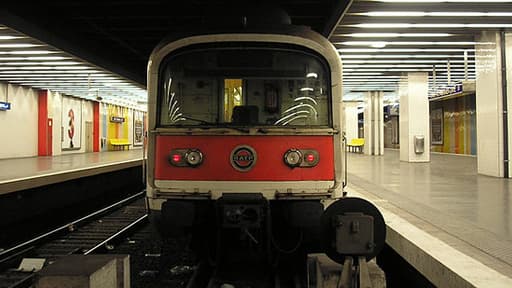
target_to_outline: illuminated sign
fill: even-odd
[[[125,119],[124,117],[112,116],[111,115],[110,122],[117,123],[122,123],[126,120]]]
[[[11,108],[11,103],[7,102],[0,102],[0,111],[4,111],[12,109]]]

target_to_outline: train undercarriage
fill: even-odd
[[[160,213],[153,211],[151,216],[164,237],[179,237],[190,234],[190,246],[197,258],[202,275],[197,277],[195,287],[312,287],[311,262],[311,253],[324,253],[335,262],[342,264],[350,263],[350,275],[359,270],[360,264],[375,257],[384,245],[385,235],[385,225],[381,214],[372,204],[363,199],[346,197],[332,202],[324,211],[324,202],[319,200],[305,200],[269,201],[258,193],[227,193],[217,200],[189,200],[175,199],[164,202]],[[227,283],[233,286],[221,286]],[[202,281],[207,283],[197,284]]]

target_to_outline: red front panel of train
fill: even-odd
[[[210,181],[305,181],[334,180],[334,167],[333,136],[328,136],[156,136],[155,175],[155,180],[187,180]],[[301,149],[313,149],[319,152],[319,163],[314,167],[301,168],[303,167],[291,168],[285,164],[283,159],[284,155],[290,148]],[[171,149],[195,148],[200,150],[203,154],[203,163],[197,167],[175,167],[169,163],[168,159]],[[243,172],[233,168],[230,159],[232,151],[240,145],[250,146],[256,151],[257,159],[251,170]]]

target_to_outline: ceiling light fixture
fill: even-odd
[[[60,52],[45,50],[16,50],[12,51],[0,51],[0,55],[36,55],[53,54],[58,53]]]
[[[376,2],[395,3],[511,3],[512,1],[512,0],[369,0],[372,1]]]
[[[15,36],[5,35],[0,35],[0,40],[7,40],[20,39],[24,37]]]
[[[407,37],[446,37],[453,36],[453,34],[447,33],[352,33],[348,34],[338,34],[333,36],[348,36],[356,38],[386,38]]]
[[[512,24],[508,23],[472,23],[468,24],[458,23],[359,23],[361,24],[356,24],[344,25],[349,27],[381,29],[386,28],[393,28],[397,29],[404,28],[436,28],[440,29],[457,28],[508,28],[512,27]]]
[[[374,59],[383,58],[407,58],[411,59],[422,58],[440,58],[444,59],[453,58],[463,58],[466,56],[462,55],[454,54],[450,55],[446,54],[347,54],[339,56],[343,59],[369,59],[376,58]],[[474,58],[474,55],[468,55],[469,58]]]
[[[359,15],[373,17],[424,17],[428,16],[437,17],[508,17],[512,16],[512,12],[431,12],[409,11],[372,11],[370,12],[356,13],[354,14]]]
[[[387,45],[407,46],[406,45],[426,46],[431,45],[459,45],[470,46],[478,44],[494,44],[494,43],[466,41],[468,42],[445,42],[423,41],[387,41],[383,42]],[[340,44],[350,46],[371,46],[375,44],[383,43],[382,41],[345,41],[343,42],[334,42],[334,44]]]
[[[42,46],[42,45],[35,44],[23,43],[10,43],[6,44],[0,44],[0,48],[26,48]]]
[[[414,53],[419,52],[419,53],[424,52],[457,52],[464,53],[464,50],[471,53],[475,53],[475,49],[452,49],[438,48],[434,49],[424,48],[391,48],[381,49],[359,48],[343,48],[341,49],[337,49],[338,52],[343,53],[389,53],[406,52],[410,52]]]

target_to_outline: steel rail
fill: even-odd
[[[60,232],[67,229],[71,226],[90,219],[108,211],[114,208],[124,204],[142,196],[145,195],[145,190],[129,197],[88,215],[69,223],[63,225],[53,230],[38,236],[32,239],[0,252],[0,257],[4,257],[3,256],[23,248],[31,245],[43,239]]]
[[[148,214],[145,214],[127,226],[126,226],[122,229],[96,245],[82,254],[87,255],[88,255],[93,252],[97,249],[103,246],[117,237],[122,234],[129,230],[141,222],[148,218]]]

